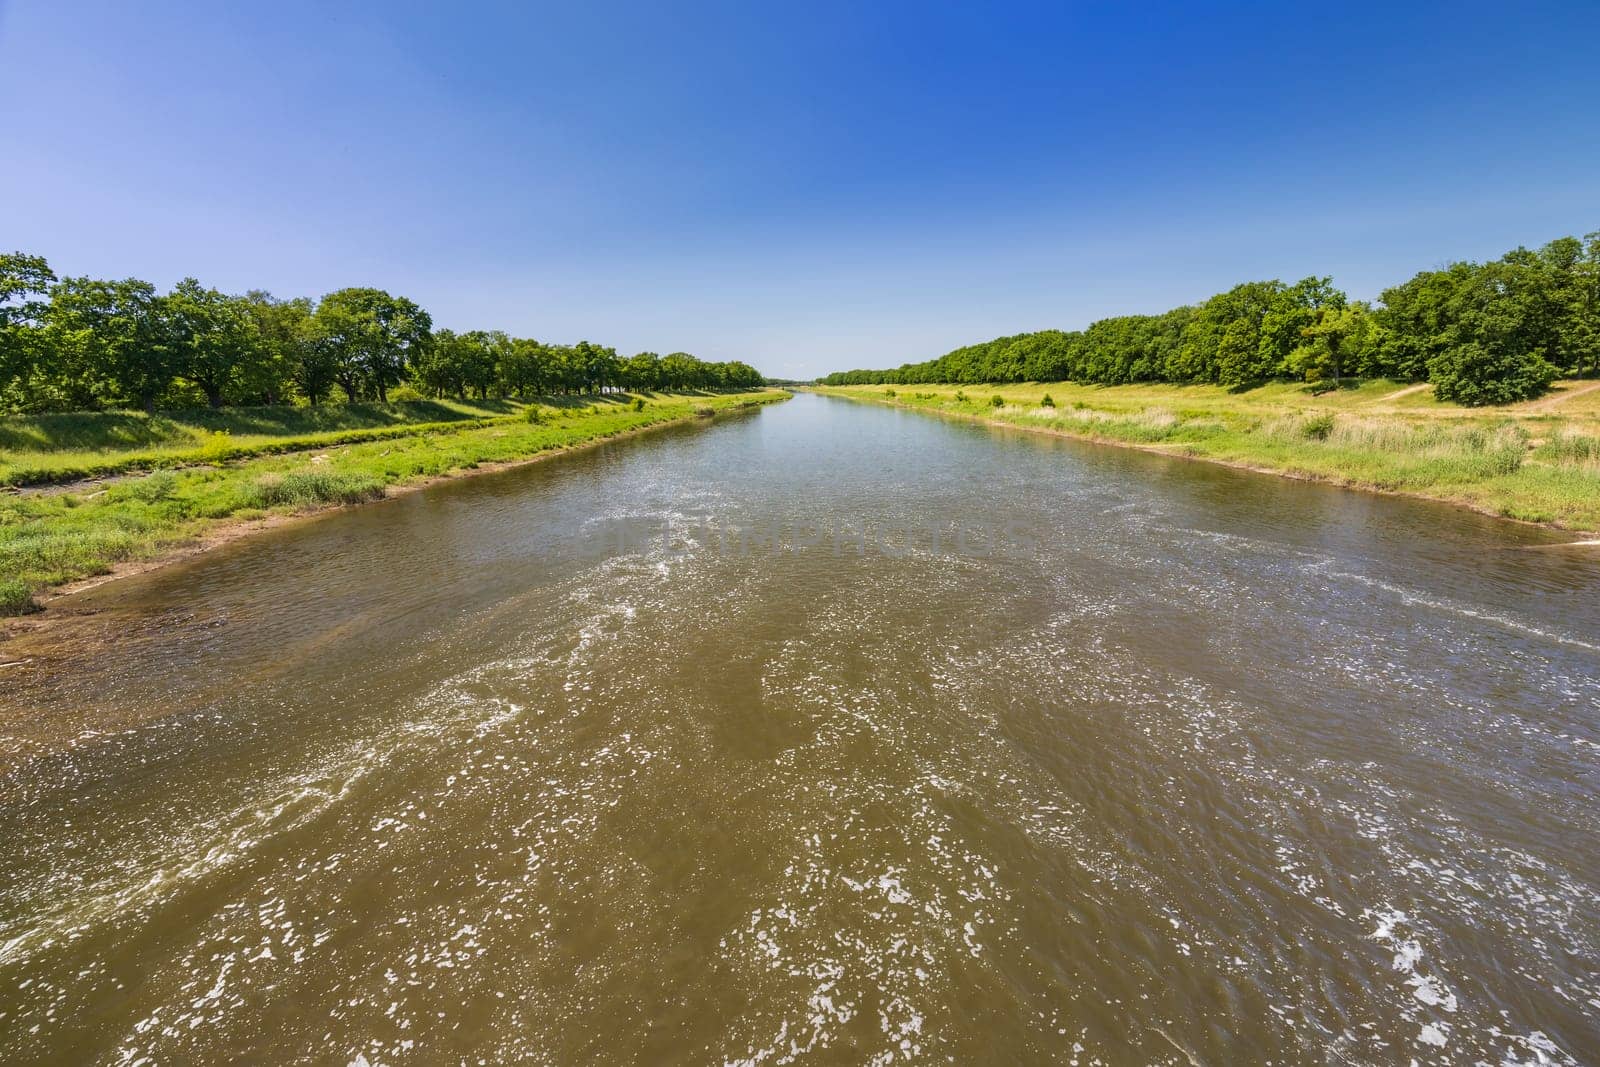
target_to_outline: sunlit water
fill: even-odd
[[[101,588],[69,607],[98,613],[7,651],[34,661],[0,674],[0,1061],[20,1063],[1207,1063],[1593,1062],[1600,1036],[1600,561],[1546,533],[1433,507],[803,395],[778,407],[450,485],[245,541],[191,563]]]

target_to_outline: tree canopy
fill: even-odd
[[[348,400],[387,400],[391,390],[404,384],[429,395],[485,398],[615,390],[747,389],[765,384],[764,376],[743,361],[709,362],[681,352],[620,357],[615,349],[585,340],[566,345],[513,337],[496,330],[436,330],[429,314],[412,300],[375,288],[342,288],[319,299],[280,299],[260,290],[232,296],[187,277],[165,293],[138,279],[109,280],[57,276],[43,257],[18,252],[0,255],[0,413],[241,404],[320,403],[339,392]]]
[[[1154,315],[1130,315],[1098,320],[1082,331],[1043,330],[959,348],[934,359],[890,369],[835,372],[822,379],[825,384],[963,383],[1066,380],[1095,384],[1142,382],[1207,383],[1242,388],[1280,378],[1334,384],[1345,375],[1433,382],[1438,397],[1466,404],[1505,403],[1539,394],[1558,376],[1582,377],[1600,371],[1600,231],[1582,238],[1562,237],[1535,251],[1519,248],[1490,263],[1455,263],[1385,290],[1376,304],[1351,300],[1326,277],[1309,277],[1290,285],[1277,280],[1242,283],[1201,303]]]

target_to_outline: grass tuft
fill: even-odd
[[[9,615],[20,615],[38,610],[38,606],[33,598],[33,591],[26,582],[20,579],[12,578],[0,580],[0,614]]]
[[[279,507],[300,509],[331,504],[356,504],[376,499],[384,495],[383,483],[377,478],[368,474],[325,471],[302,471],[289,473],[270,473],[260,477],[246,489],[242,506],[265,509]]]

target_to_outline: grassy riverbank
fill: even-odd
[[[0,498],[0,614],[24,613],[43,589],[107,573],[118,564],[155,559],[231,524],[378,499],[396,487],[487,465],[510,463],[665,423],[788,397],[785,391],[769,389],[743,393],[611,395],[603,400],[556,400],[549,403],[358,405],[343,409],[267,409],[163,418],[117,413],[0,419],[1,472],[10,472],[15,487],[19,471],[51,471],[33,483],[60,481],[68,469],[120,475],[107,481],[13,490]],[[227,428],[209,425],[217,419],[231,420]]]
[[[1089,386],[1069,384],[860,386],[816,387],[817,392],[1163,452],[1347,486],[1419,496],[1464,505],[1491,514],[1582,531],[1600,530],[1600,390],[1594,382],[1564,382],[1543,399],[1494,409],[1466,408],[1436,401],[1428,388],[1377,380],[1315,395],[1299,384],[1282,383],[1236,393],[1212,386],[1141,385]]]
[[[368,403],[188,410],[153,414],[125,411],[24,415],[0,418],[0,487],[63,483],[133,471],[159,469],[410,435],[433,430],[462,429],[519,416],[526,405],[510,400],[463,401],[423,400],[388,404]],[[574,407],[588,402],[568,397]]]

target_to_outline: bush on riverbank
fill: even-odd
[[[24,614],[36,609],[31,590],[27,582],[20,579],[0,579],[0,615],[17,615]]]

